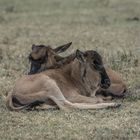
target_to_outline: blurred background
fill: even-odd
[[[88,113],[79,112],[80,116],[84,116],[91,119],[96,126],[91,125],[83,117],[82,120],[78,120],[78,116],[74,117],[70,120],[70,127],[69,129],[65,123],[62,133],[57,133],[52,132],[53,126],[47,129],[48,133],[47,134],[51,138],[56,136],[59,140],[64,136],[64,138],[76,139],[89,138],[87,139],[93,138],[94,134],[91,134],[93,128],[98,140],[104,133],[107,138],[114,135],[118,138],[128,136],[137,138],[140,137],[138,120],[139,116],[140,97],[139,93],[140,89],[140,18],[140,0],[0,0],[0,83],[1,89],[0,94],[1,95],[6,94],[13,85],[14,81],[22,75],[27,73],[29,69],[28,55],[30,54],[32,44],[39,44],[50,45],[54,47],[73,41],[72,47],[63,55],[69,54],[78,48],[81,50],[89,50],[87,49],[97,50],[102,56],[104,61],[107,65],[120,73],[122,77],[126,82],[128,87],[128,97],[124,102],[124,108],[118,116],[109,117],[106,113],[110,111],[101,111],[97,118],[102,118],[101,116],[106,117],[100,124],[98,120],[92,120],[92,116],[96,114],[96,112]],[[23,125],[27,123],[21,119],[14,119],[16,114],[12,114],[14,121],[12,124],[7,121],[7,125],[12,125],[11,129],[3,123],[1,128],[5,129],[11,134],[9,137],[4,131],[1,130],[0,138],[10,139],[10,137],[15,138],[20,138],[26,134],[26,127],[20,130],[20,135],[14,133],[18,130],[14,129],[14,125],[21,121]],[[5,119],[10,121],[11,117],[6,112],[3,100],[0,96],[0,112],[4,114],[0,118],[4,123]],[[63,118],[60,122],[64,120],[67,122],[67,115],[63,114],[58,114],[58,118],[62,117]],[[45,129],[42,125],[42,121],[38,118],[38,114],[37,112],[35,120],[40,120],[40,131]],[[87,127],[89,131],[86,131],[82,126],[78,127],[79,123],[83,124]],[[58,112],[52,113],[49,112],[54,120]],[[110,119],[116,122],[115,127],[109,123]],[[30,127],[34,126],[33,120],[28,121]],[[30,133],[38,132],[39,130],[35,128]],[[62,134],[65,129],[69,131],[65,134]],[[69,133],[73,133],[73,137],[69,136]],[[135,119],[130,115],[133,112]],[[123,130],[126,127],[131,127],[128,129]],[[59,123],[56,120],[56,127]],[[135,112],[131,109],[135,107]],[[119,116],[123,116],[122,121]],[[44,132],[42,136],[47,136]],[[44,112],[41,115],[45,117]],[[103,126],[103,129],[97,129]],[[120,129],[116,127],[120,125]],[[41,132],[37,135],[41,136]],[[39,138],[35,136],[31,138]],[[10,132],[13,128],[13,132]],[[35,111],[31,116],[34,115]]]

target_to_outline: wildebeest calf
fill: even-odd
[[[6,103],[7,107],[11,110],[19,110],[25,108],[29,108],[38,105],[43,104],[48,105],[53,107],[55,106],[59,108],[59,109],[63,109],[66,110],[71,108],[86,109],[95,109],[120,106],[116,103],[104,103],[103,100],[95,97],[93,98],[84,96],[84,95],[91,94],[95,94],[96,90],[100,88],[105,89],[109,88],[110,84],[110,80],[107,74],[103,64],[101,56],[95,51],[90,50],[88,51],[82,52],[78,50],[77,50],[74,57],[74,55],[73,54],[74,59],[69,62],[62,67],[56,69],[52,69],[41,72],[38,74],[31,75],[27,75],[17,81],[13,89],[8,95],[6,101]],[[48,109],[48,106],[46,106],[46,109]]]

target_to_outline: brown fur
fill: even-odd
[[[62,46],[57,47],[54,49],[51,48],[53,47],[42,45],[33,45],[32,47],[32,51],[29,56],[29,59],[31,63],[31,66],[29,74],[34,74],[42,71],[48,69],[52,68],[59,67],[62,65],[61,62],[65,63],[66,62],[62,60],[65,59],[59,55],[58,54],[63,52],[67,50],[70,46],[72,43],[71,41],[70,43],[62,45]]]
[[[123,97],[125,94],[126,89],[126,85],[123,81],[119,74],[115,71],[110,68],[106,68],[106,71],[111,81],[111,85],[108,89],[104,89],[100,88],[97,90],[96,95],[100,95],[100,94],[108,96],[109,94],[109,96],[118,97]],[[45,62],[41,64],[41,67],[39,71],[43,71],[47,69],[59,68],[60,67],[66,64],[72,60],[67,58],[74,58],[73,56],[74,54],[71,55],[65,58],[63,58],[57,54],[55,53],[50,47],[47,51],[49,55],[48,56],[48,61],[43,61]],[[43,50],[41,54],[41,50],[40,48],[40,57],[43,57]],[[34,59],[36,58],[32,53],[31,51],[31,55]],[[94,98],[94,95],[90,95],[88,94],[85,96],[93,96]],[[57,60],[59,57],[59,61]]]
[[[95,60],[98,61],[95,54],[98,54],[93,51],[88,51],[84,53],[77,51],[75,56],[76,58],[69,63],[62,67],[57,69],[53,69],[42,72],[38,74],[30,75],[25,76],[17,81],[13,89],[8,95],[6,99],[6,103],[7,107],[11,110],[18,110],[41,104],[44,103],[42,104],[48,105],[53,107],[56,106],[61,109],[66,110],[71,108],[86,109],[95,109],[120,106],[118,105],[120,104],[112,103],[104,103],[102,100],[95,97],[94,98],[83,96],[84,95],[89,94],[93,94],[99,87],[108,88],[110,84],[109,79],[102,64],[102,61],[100,61],[102,67],[100,68],[105,73],[103,73],[97,69],[99,69],[95,64]],[[102,80],[108,80],[105,84]],[[102,79],[101,74],[103,74],[104,79]],[[48,106],[44,108],[48,109]]]
[[[104,94],[110,96],[114,97],[118,97],[120,98],[125,96],[126,89],[127,91],[126,85],[120,76],[119,73],[118,73],[110,68],[106,68],[106,71],[109,77],[111,82],[111,86],[107,89],[103,89],[101,88],[97,91],[96,95],[100,95],[102,92],[103,96]]]

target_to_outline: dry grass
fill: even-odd
[[[0,140],[20,140],[24,139],[28,140],[45,139],[68,139],[72,140],[107,139],[124,139],[129,140],[136,139],[140,139],[140,61],[140,45],[140,1],[138,0],[76,0],[78,1],[70,0],[41,0],[43,1],[35,0],[0,0],[0,69],[0,85],[1,89],[0,94]],[[14,84],[14,83],[21,75],[26,74],[29,68],[29,64],[27,58],[32,44],[50,44],[54,46],[65,43],[73,40],[73,47],[67,53],[72,52],[75,48],[79,48],[83,50],[88,49],[98,50],[102,55],[106,63],[114,69],[120,72],[128,87],[128,92],[127,97],[123,100],[117,100],[123,104],[119,109],[108,109],[89,111],[83,111],[75,110],[66,113],[58,110],[40,111],[33,111],[11,112],[6,109],[2,95],[6,94]]]

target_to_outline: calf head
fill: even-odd
[[[50,46],[40,45],[32,45],[32,50],[30,54],[29,55],[29,61],[31,62],[31,66],[29,74],[34,74],[39,72],[50,67],[54,65],[59,61],[64,58],[59,55],[58,54],[63,52],[67,50],[70,46],[72,43],[71,41],[70,43],[62,45],[62,46],[57,47],[54,49],[53,50]]]
[[[99,76],[99,83],[100,87],[105,89],[109,88],[110,84],[111,84],[110,81],[110,80],[107,74],[102,61],[102,58],[96,51],[90,50],[83,52],[82,52],[78,50],[76,52],[76,57],[79,61],[80,62],[82,71],[80,72],[82,73],[81,76],[83,77],[81,77],[83,80],[84,75],[85,77],[87,72],[91,73],[89,75],[92,75],[93,72],[96,72]],[[93,77],[89,76],[88,78],[92,78]],[[90,69],[90,71],[87,71],[87,69]],[[94,80],[95,79],[91,80],[94,81]]]

